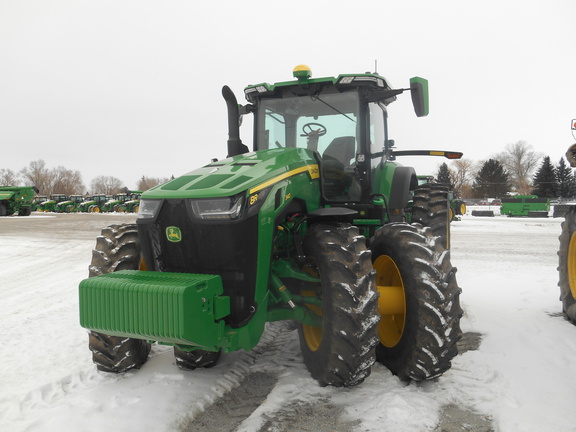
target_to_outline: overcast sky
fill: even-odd
[[[292,80],[292,69],[301,62],[310,66],[314,77],[371,71],[375,68],[396,87],[407,87],[411,76],[427,77],[430,83],[430,116],[416,119],[408,93],[389,106],[390,130],[398,149],[442,149],[463,151],[466,159],[480,162],[503,150],[506,145],[522,140],[557,163],[574,139],[569,124],[576,116],[576,4],[574,0],[510,1],[342,1],[338,0],[299,2],[259,0],[201,2],[173,0],[0,0],[0,167],[18,171],[34,160],[43,159],[49,168],[60,166],[81,172],[86,187],[97,175],[116,176],[132,189],[141,176],[166,177],[181,175],[226,154],[227,126],[225,104],[221,96],[221,86],[229,84],[243,104],[243,88],[249,84]],[[398,162],[416,167],[418,174],[434,174],[442,160],[435,158],[404,158]],[[252,138],[246,134],[242,138],[248,144]]]

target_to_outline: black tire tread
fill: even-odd
[[[221,350],[216,352],[199,349],[192,351],[183,351],[174,346],[174,354],[177,366],[181,369],[186,370],[193,370],[197,368],[210,368],[216,365],[221,354]]]
[[[138,270],[140,263],[141,253],[136,224],[123,224],[121,225],[112,225],[103,229],[96,241],[96,246],[92,254],[92,259],[89,269],[89,278],[121,270]],[[97,332],[91,331],[89,335],[89,347],[92,352],[93,360],[99,370],[107,372],[120,373],[134,368],[139,369],[146,361],[152,345],[144,340],[108,335]]]
[[[366,247],[365,238],[360,235],[357,228],[348,224],[339,224],[331,225],[321,223],[310,226],[304,244],[304,250],[316,263],[322,282],[323,315],[324,319],[322,338],[319,348],[315,351],[310,350],[305,340],[300,324],[299,329],[300,343],[305,363],[311,374],[322,386],[331,385],[339,387],[357,385],[369,376],[375,356],[375,347],[378,342],[376,327],[379,320],[377,312],[377,302],[378,294],[375,290],[374,279],[370,252]]]
[[[461,338],[460,319],[463,313],[459,301],[460,289],[457,284],[455,276],[456,270],[450,263],[450,251],[445,249],[430,228],[418,224],[392,223],[384,226],[377,232],[372,243],[372,253],[374,261],[381,255],[386,255],[392,258],[398,267],[404,283],[407,306],[406,322],[403,335],[395,347],[388,348],[381,344],[376,348],[377,360],[386,366],[401,379],[420,381],[431,379],[439,376],[451,367],[451,361],[458,353],[456,343]]]
[[[574,206],[565,213],[565,219],[560,226],[562,230],[559,239],[559,249],[558,253],[559,259],[559,264],[558,268],[559,276],[560,300],[562,304],[563,311],[569,320],[576,324],[576,300],[573,296],[570,288],[570,284],[568,274],[568,252],[571,238],[576,230],[576,206]]]
[[[431,228],[434,235],[439,236],[444,247],[449,249],[450,241],[450,216],[448,194],[448,186],[437,183],[428,183],[418,186],[414,191],[412,211],[412,222],[421,224],[423,226]]]

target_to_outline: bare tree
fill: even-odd
[[[450,171],[451,182],[454,186],[454,193],[456,197],[470,197],[471,186],[474,176],[474,163],[465,159],[460,159],[452,162]]]
[[[529,194],[531,189],[531,182],[532,176],[543,154],[533,151],[531,146],[524,141],[519,141],[515,143],[506,145],[505,150],[494,157],[504,166],[510,177],[509,181],[513,189],[522,194]]]
[[[53,193],[51,177],[51,172],[46,167],[45,161],[40,159],[36,161],[31,162],[28,167],[23,168],[20,172],[21,176],[24,178],[27,185],[33,185],[37,187],[41,194],[48,195]]]
[[[10,169],[0,169],[0,186],[18,186],[19,181],[20,181],[18,176],[15,172]]]
[[[78,194],[83,194],[86,188],[83,183],[81,175],[79,171],[73,171],[60,166],[51,171],[52,175],[52,189],[53,193],[62,193],[67,195]]]
[[[142,176],[137,185],[137,190],[141,191],[145,191],[151,188],[169,181],[169,179],[165,178],[154,178],[143,176]]]
[[[98,176],[92,180],[91,185],[91,189],[93,193],[100,193],[109,195],[113,195],[119,193],[123,189],[123,184],[122,180],[112,176]]]

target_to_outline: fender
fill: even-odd
[[[391,209],[398,209],[403,210],[408,204],[410,197],[410,191],[416,188],[417,184],[417,179],[415,170],[411,167],[397,166],[394,172],[391,191],[388,206]]]

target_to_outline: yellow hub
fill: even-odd
[[[322,327],[316,327],[302,324],[302,328],[304,337],[309,349],[312,351],[316,351],[320,346],[322,338]],[[319,316],[323,315],[322,309],[319,306],[311,304],[305,304],[306,306]],[[313,291],[302,291],[301,295],[305,297],[316,297],[316,293]]]
[[[386,347],[391,348],[398,344],[402,336],[404,330],[406,319],[406,301],[403,281],[400,272],[393,259],[386,255],[381,255],[376,260],[373,265],[376,272],[376,281],[377,289],[380,295],[378,302],[379,313],[381,318],[378,328],[378,333],[380,341]]]
[[[576,231],[571,236],[568,249],[567,264],[568,276],[568,280],[572,297],[576,299]]]

